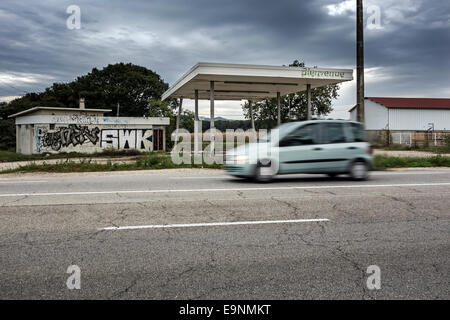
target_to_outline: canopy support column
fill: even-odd
[[[281,105],[280,107],[281,101],[280,92],[277,92],[277,121],[278,127],[281,123]]]
[[[307,96],[307,120],[311,120],[312,118],[311,101],[311,84],[307,84],[307,88],[306,92]]]
[[[215,148],[215,135],[214,116],[214,81],[210,81],[210,142],[211,140],[210,149],[210,154],[214,156]]]
[[[252,130],[256,131],[255,130],[254,116],[253,111],[253,104],[252,100],[248,100],[249,105],[249,109],[251,121],[251,124]]]
[[[183,98],[180,98],[180,102],[177,116],[176,123],[176,128],[175,139],[175,143],[179,142],[178,141],[178,133],[180,122],[181,113],[182,109]]]
[[[194,153],[197,154],[198,154],[199,150],[199,126],[198,107],[198,91],[196,88],[195,93],[195,99],[194,118]]]
[[[210,81],[210,127],[211,129],[214,128],[214,81]]]

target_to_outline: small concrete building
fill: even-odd
[[[84,101],[80,99],[80,108],[62,108],[36,107],[11,115],[15,119],[16,129],[16,153],[31,154],[70,152],[89,153],[100,152],[105,149],[149,151],[166,151],[165,139],[166,129],[170,122],[169,118],[114,117],[105,117],[104,113],[112,111],[107,109],[84,109]]]
[[[387,143],[406,144],[419,144],[430,143],[436,145],[442,144],[445,136],[450,133],[450,99],[440,98],[399,98],[377,97],[367,97],[365,100],[365,127],[370,141],[374,143],[377,142]],[[351,120],[356,121],[356,106],[349,110]],[[388,136],[383,137],[387,132]]]

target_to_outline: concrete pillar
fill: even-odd
[[[180,98],[179,110],[178,111],[176,122],[176,130],[180,129],[179,128],[180,120],[182,109],[183,98]]]
[[[21,125],[16,125],[16,153],[21,153]]]
[[[214,81],[210,81],[210,128],[214,128]]]
[[[195,93],[195,99],[194,118],[194,152],[196,155],[199,151],[199,127],[198,108],[198,91],[196,88]]]
[[[278,127],[281,123],[281,101],[280,92],[277,92],[277,121]]]
[[[249,106],[250,117],[251,119],[251,124],[252,130],[255,130],[254,116],[253,113],[253,105],[252,100],[248,100]]]
[[[306,92],[307,96],[307,120],[311,120],[312,118],[311,101],[311,85],[309,84],[307,84],[307,88]]]
[[[183,98],[180,98],[180,102],[177,116],[176,123],[176,128],[175,139],[175,143],[179,142],[178,141],[178,133],[180,122],[181,113],[182,109]]]

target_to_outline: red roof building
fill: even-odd
[[[377,130],[422,131],[431,130],[440,131],[450,131],[450,98],[406,98],[384,97],[365,97],[365,122],[366,130]],[[349,111],[351,120],[356,120],[356,106]]]

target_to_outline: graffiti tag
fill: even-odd
[[[129,149],[148,150],[152,150],[152,143],[153,139],[152,134],[152,129],[106,129],[102,130],[101,141],[101,147],[108,147],[116,149]]]
[[[42,145],[45,147],[50,147],[54,150],[57,151],[61,149],[61,147],[68,147],[71,145],[75,146],[84,144],[86,142],[90,142],[95,145],[98,143],[100,130],[97,126],[91,129],[86,126],[81,126],[72,124],[67,127],[59,127],[57,131],[53,132],[46,132],[42,140]]]

